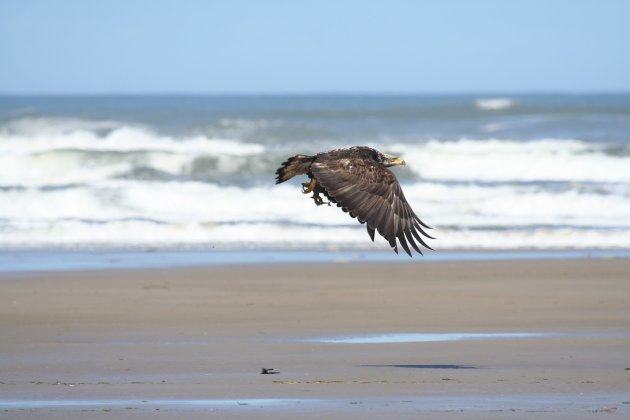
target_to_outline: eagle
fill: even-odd
[[[398,242],[411,258],[412,254],[409,245],[418,253],[423,254],[416,242],[428,249],[432,249],[422,237],[434,239],[423,228],[430,229],[415,213],[405,198],[401,187],[395,175],[388,167],[406,164],[401,158],[385,154],[366,146],[356,146],[349,148],[342,148],[320,153],[313,156],[299,154],[290,158],[281,165],[276,172],[276,184],[284,182],[298,175],[307,175],[310,181],[302,183],[302,192],[306,194],[313,193],[312,198],[316,205],[335,203],[339,207],[361,223],[366,225],[370,238],[374,242],[375,231],[385,238],[398,255]],[[328,199],[327,203],[322,199],[321,194]]]

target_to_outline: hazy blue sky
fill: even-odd
[[[543,91],[630,91],[630,0],[437,0],[433,1],[371,0],[304,1],[292,0],[172,0],[0,0],[0,93],[119,93],[380,92]]]

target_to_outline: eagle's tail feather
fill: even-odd
[[[295,176],[308,173],[310,166],[313,161],[315,157],[313,156],[301,155],[297,155],[290,158],[285,162],[282,165],[276,172],[276,184],[284,182]]]

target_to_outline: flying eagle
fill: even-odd
[[[304,194],[313,193],[312,198],[318,206],[325,203],[320,194],[324,195],[330,202],[335,203],[352,217],[356,217],[361,224],[366,223],[368,233],[373,242],[375,230],[385,238],[396,253],[398,253],[397,240],[408,255],[412,256],[409,245],[420,254],[422,253],[415,241],[430,249],[421,236],[434,239],[424,231],[422,227],[430,229],[414,212],[405,198],[396,176],[387,168],[396,165],[405,165],[404,160],[380,152],[372,148],[363,146],[357,146],[345,149],[339,149],[320,153],[314,156],[298,155],[289,158],[276,172],[276,184],[284,182],[297,175],[307,174],[309,181],[302,184]]]

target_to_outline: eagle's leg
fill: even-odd
[[[313,190],[313,195],[312,197],[315,202],[317,206],[324,204],[331,205],[330,201],[326,202],[324,201],[320,195],[320,193],[324,193],[324,190],[318,185],[320,184],[316,184],[315,188]]]
[[[324,202],[322,198],[320,197],[319,192],[320,191],[315,190],[312,197],[314,201],[317,206],[324,204]]]
[[[315,178],[311,178],[309,182],[302,183],[303,188],[302,189],[303,194],[307,194],[313,191],[313,195],[312,197],[315,202],[317,206],[324,204],[330,205],[330,202],[324,202],[322,198],[319,195],[325,191],[320,187]]]

